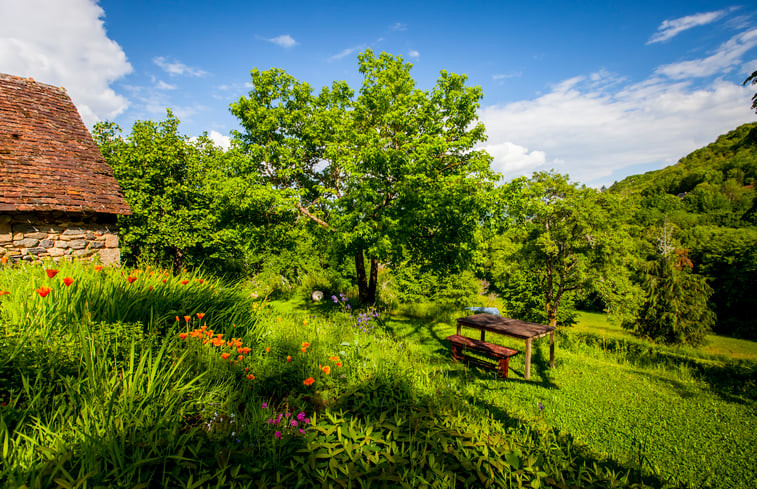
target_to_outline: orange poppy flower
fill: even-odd
[[[0,291],[0,296],[7,295],[11,293],[8,291]]]
[[[129,284],[133,283],[136,279],[137,278],[133,276],[129,276],[128,275],[127,280]]]
[[[331,371],[331,370],[330,366],[327,365],[323,367],[322,370],[326,375],[329,375]]]
[[[198,313],[196,314],[198,319],[202,320],[205,314],[203,313]]]
[[[239,355],[238,358],[239,361],[241,361],[245,358],[244,357],[243,355]]]
[[[179,318],[177,315],[175,318],[177,322],[181,320]]]
[[[164,283],[167,283],[167,281],[168,280],[164,279],[163,278],[162,283],[166,284]]]
[[[219,346],[223,346],[225,343],[225,341],[219,338],[216,338],[212,340],[212,344],[217,347]]]
[[[187,338],[188,334],[189,333],[180,333],[179,336],[182,340],[185,340]]]
[[[52,290],[48,287],[43,286],[34,290],[43,298],[47,296],[51,291]]]
[[[291,356],[287,356],[286,358],[287,362],[291,362],[292,358]]]
[[[224,360],[229,358],[230,354],[228,353],[222,353],[221,356]]]
[[[340,368],[342,367],[342,363],[341,362],[338,362],[337,361],[336,366]]]
[[[45,271],[47,275],[49,278],[53,278],[59,271],[55,269],[46,269]]]
[[[250,380],[254,380],[255,378],[256,377],[252,374],[248,374],[247,377]]]
[[[308,348],[301,348],[301,352],[305,353],[307,349]]]
[[[186,323],[190,322],[191,318],[191,316],[184,316],[185,322],[188,322]]]
[[[331,361],[339,362],[337,361],[339,361],[339,357],[337,356],[332,356],[328,359]]]
[[[4,257],[0,258],[0,262],[3,262],[1,263],[6,264],[8,261],[8,257],[6,256],[2,256]]]
[[[303,342],[302,345],[303,348],[306,348],[310,346],[311,345],[307,342]]]
[[[98,272],[104,267],[101,265],[96,265],[95,267],[94,265],[94,270]]]
[[[266,347],[265,352],[266,350],[266,353],[270,352],[270,347]]]
[[[189,283],[189,281],[187,280],[182,280],[180,283],[183,285],[185,285]]]
[[[314,378],[310,377],[306,379],[303,382],[304,385],[308,386],[312,385],[315,381]]]

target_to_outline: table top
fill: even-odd
[[[555,330],[557,328],[546,325],[507,318],[485,313],[481,313],[473,315],[459,318],[456,320],[459,325],[492,332],[522,339],[531,339],[543,336]]]

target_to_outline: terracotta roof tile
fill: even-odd
[[[131,214],[130,210],[110,167],[102,156],[69,96],[64,89],[15,76],[0,74],[0,211],[46,211],[91,212],[114,214]]]

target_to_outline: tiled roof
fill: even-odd
[[[0,73],[0,211],[46,211],[93,212],[115,214],[127,214],[131,213],[110,167],[104,159],[83,122],[75,106],[64,89],[40,83],[33,80]]]

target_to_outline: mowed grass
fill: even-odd
[[[596,454],[659,476],[661,480],[693,487],[722,487],[745,488],[757,487],[757,462],[752,455],[752,449],[757,446],[757,415],[755,411],[755,382],[757,371],[755,343],[710,335],[707,346],[701,349],[663,347],[635,338],[600,314],[582,313],[576,326],[560,330],[556,342],[556,369],[550,369],[548,339],[534,341],[531,380],[523,379],[524,357],[521,353],[510,360],[510,380],[498,380],[493,373],[452,364],[444,337],[455,333],[454,320],[440,321],[396,315],[386,321],[386,328],[412,352],[441,369],[448,369],[450,384],[469,402],[481,405],[504,418],[516,418],[527,424],[551,427],[585,445]],[[487,340],[524,351],[524,342],[488,334]],[[463,333],[477,338],[478,331],[463,329]]]

